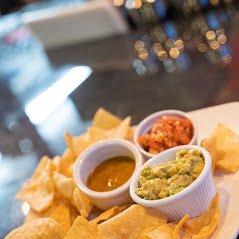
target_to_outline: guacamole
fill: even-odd
[[[200,174],[204,167],[204,158],[199,150],[193,150],[182,150],[177,152],[175,159],[166,163],[159,163],[151,167],[147,167],[142,170],[141,175],[139,179],[139,185],[136,190],[136,194],[140,197],[144,199],[151,200],[155,200],[164,198],[175,194],[179,192],[191,184]]]

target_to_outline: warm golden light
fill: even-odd
[[[217,5],[219,2],[219,0],[210,0],[210,3],[213,5]]]
[[[159,60],[163,61],[167,59],[167,52],[164,50],[162,49],[157,52],[157,56]]]
[[[134,5],[133,5],[135,9],[139,9],[142,5],[142,0],[134,0]]]
[[[222,45],[226,43],[227,39],[226,35],[223,34],[219,36],[218,39],[219,43]]]
[[[123,5],[124,4],[124,0],[114,0],[114,5],[119,7]]]
[[[153,49],[156,54],[157,54],[159,50],[163,49],[162,45],[160,43],[156,43],[153,45]]]
[[[147,59],[148,55],[148,51],[145,49],[141,49],[140,51],[139,49],[138,56],[139,58],[143,60]]]
[[[135,49],[138,51],[144,48],[145,46],[144,42],[139,40],[135,42]]]
[[[179,39],[175,41],[175,45],[177,49],[178,48],[180,50],[184,48],[184,44],[183,40]]]
[[[211,48],[215,50],[219,48],[219,42],[216,40],[213,41],[209,43],[211,44],[209,44]]]
[[[197,45],[197,49],[201,52],[206,52],[207,50],[207,45],[204,43],[200,43]]]
[[[175,47],[172,47],[169,52],[170,56],[173,58],[177,58],[180,54],[179,50]]]
[[[206,34],[205,34],[207,39],[210,40],[214,40],[216,36],[215,32],[211,30],[209,31],[207,31]]]

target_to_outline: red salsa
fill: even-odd
[[[193,135],[193,126],[191,121],[187,118],[172,116],[164,116],[156,120],[149,132],[143,135],[139,136],[138,141],[141,146],[148,152],[152,154],[156,154],[161,152],[167,149],[175,146],[184,145],[188,144],[191,140]]]

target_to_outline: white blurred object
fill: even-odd
[[[58,9],[44,10],[35,11],[23,14],[22,17],[23,22],[30,28],[32,32],[43,44],[47,49],[60,47],[66,45],[74,44],[87,41],[126,33],[128,29],[127,24],[119,12],[110,0],[92,0],[92,1],[81,3],[71,7]]]

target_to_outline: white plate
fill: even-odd
[[[236,239],[239,232],[239,191],[238,187],[239,183],[239,170],[237,173],[233,174],[217,173],[214,177],[217,190],[220,194],[221,198],[221,216],[219,224],[217,229],[211,238],[216,239]],[[214,128],[218,122],[222,122],[232,129],[239,133],[239,102],[235,102],[231,103],[225,104],[189,112],[189,114],[198,126],[199,142],[204,138],[209,136]]]

